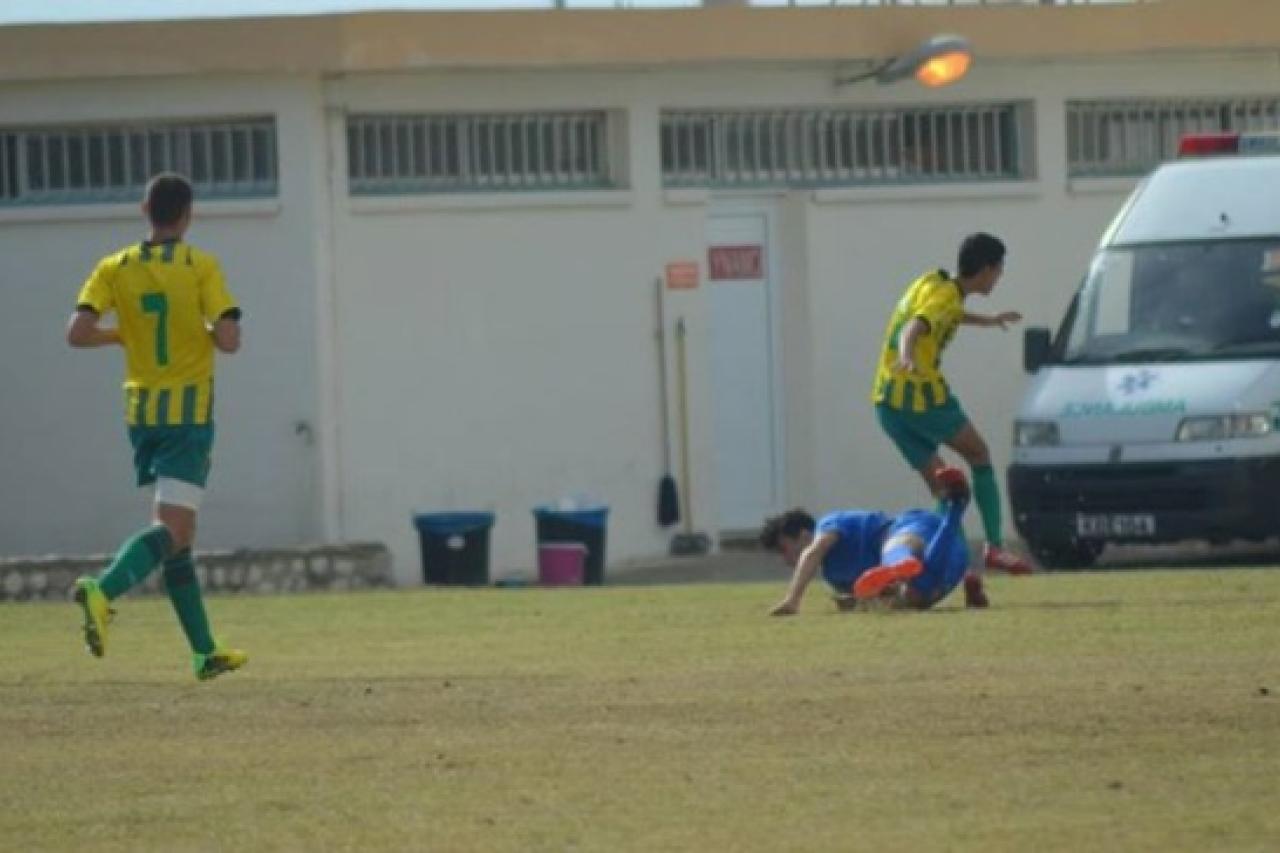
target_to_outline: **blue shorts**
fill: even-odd
[[[950,543],[944,543],[940,557],[931,562],[926,562],[922,573],[908,582],[908,587],[917,594],[923,607],[929,607],[941,600],[961,582],[969,566],[969,553],[962,526],[956,528]],[[890,525],[885,535],[885,541],[899,535],[909,534],[919,537],[927,547],[942,524],[942,516],[933,512],[918,509],[905,511]]]

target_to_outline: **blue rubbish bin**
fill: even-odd
[[[574,509],[562,509],[552,506],[539,506],[534,509],[537,545],[565,542],[581,543],[587,550],[584,566],[583,584],[588,585],[602,585],[604,576],[607,518],[610,509],[606,506]]]
[[[437,512],[414,514],[413,520],[419,534],[421,545],[423,580],[426,584],[484,586],[489,582],[489,533],[496,520],[492,512]]]

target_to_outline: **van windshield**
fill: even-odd
[[[1280,357],[1280,236],[1276,238],[1113,247],[1098,253],[1057,338],[1064,363],[1100,363],[1196,360],[1241,357]]]

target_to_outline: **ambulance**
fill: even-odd
[[[1015,527],[1035,558],[1048,569],[1091,566],[1110,543],[1167,543],[1195,540],[1218,544],[1238,539],[1260,541],[1280,534],[1280,134],[1223,133],[1183,137],[1177,160],[1158,166],[1133,192],[1105,231],[1087,272],[1056,330],[1032,328],[1025,332],[1023,360],[1030,378],[1017,412],[1008,486]]]

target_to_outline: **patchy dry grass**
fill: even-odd
[[[838,614],[816,595],[799,618],[776,620],[763,615],[782,587],[749,584],[562,590],[412,591],[355,595],[214,599],[215,627],[254,656],[247,670],[204,685],[193,680],[166,601],[123,601],[108,659],[92,660],[80,649],[71,605],[0,606],[0,849],[34,849],[831,850],[1273,849],[1280,830],[1280,571],[1258,569],[1067,575],[993,580],[995,610],[967,613],[952,602],[928,614]]]

